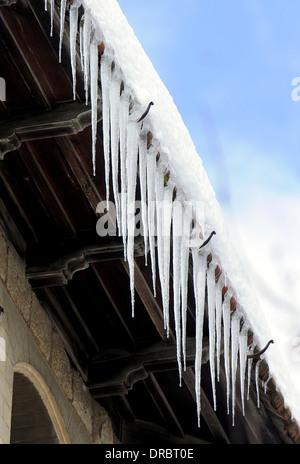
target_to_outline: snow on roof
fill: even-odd
[[[154,102],[148,117],[155,138],[159,141],[160,151],[168,157],[170,169],[177,187],[182,189],[187,200],[202,201],[205,206],[205,224],[208,231],[215,230],[217,233],[213,241],[214,252],[220,260],[221,265],[233,287],[240,303],[249,306],[253,304],[257,304],[253,292],[249,290],[249,281],[229,237],[229,232],[215,194],[194,144],[170,94],[158,75],[122,12],[116,0],[84,0],[83,3],[86,9],[90,10],[98,28],[99,39],[104,41],[106,47],[110,46],[121,69],[128,87],[132,90],[133,94],[142,107],[146,107],[150,101]],[[262,336],[262,342],[269,336],[263,331]],[[255,329],[256,335],[261,325],[260,320],[258,325]],[[252,322],[256,326],[257,315]]]
[[[272,337],[261,308],[242,263],[234,246],[226,223],[215,194],[193,142],[170,94],[158,75],[121,10],[116,0],[82,0],[82,4],[92,17],[98,40],[104,42],[106,50],[110,52],[121,69],[127,86],[134,97],[135,104],[139,104],[141,108],[146,108],[150,101],[154,103],[148,115],[147,120],[153,134],[159,145],[159,151],[167,157],[171,176],[178,189],[183,192],[187,200],[199,201],[204,203],[205,231],[204,235],[208,236],[211,231],[217,231],[212,241],[212,251],[223,271],[226,277],[227,286],[231,287],[244,317],[248,321],[260,347],[264,346]],[[295,418],[300,421],[300,410],[297,399],[298,395],[296,389],[288,378],[284,362],[278,349],[274,343],[265,355],[273,376]]]

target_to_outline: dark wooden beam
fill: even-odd
[[[139,420],[136,420],[132,422],[124,421],[122,425],[121,437],[122,443],[129,444],[142,443],[148,445],[153,445],[154,442],[157,446],[161,445],[162,448],[168,445],[168,447],[177,448],[181,446],[211,444],[213,444],[203,439],[188,435],[181,437],[175,436],[170,433],[170,431],[165,428],[153,423]]]
[[[94,270],[95,275],[97,279],[101,285],[107,297],[123,327],[128,336],[128,337],[133,348],[136,349],[137,347],[137,343],[128,323],[128,319],[126,320],[123,315],[120,309],[121,304],[122,294],[120,297],[120,293],[115,291],[116,287],[116,283],[110,279],[110,273],[105,272],[101,273],[99,271],[96,267],[92,265],[92,269]]]
[[[81,142],[73,141],[73,143],[69,137],[60,137],[56,139],[56,142],[60,148],[64,156],[64,159],[73,173],[76,178],[79,185],[83,193],[93,212],[96,212],[98,203],[102,201],[103,199],[94,181],[91,176],[91,172],[88,172],[82,161],[84,154],[80,155],[77,150]],[[90,134],[89,136],[91,141]],[[84,147],[84,141],[83,144]]]
[[[10,213],[1,197],[0,202],[0,226],[1,230],[9,244],[11,244],[13,248],[15,248],[17,252],[22,259],[25,259],[26,251],[26,243]]]
[[[175,338],[171,331],[169,339],[167,337],[163,322],[163,315],[162,310],[157,300],[153,295],[153,292],[146,281],[138,265],[135,263],[134,271],[135,285],[135,290],[139,296],[147,311],[154,325],[162,340],[166,341],[164,342],[174,343]],[[129,276],[129,270],[128,263],[123,261],[123,265]]]
[[[150,372],[173,370],[177,369],[177,357],[175,345],[167,345],[162,342],[158,342],[147,347],[131,352],[122,349],[116,350],[107,350],[91,359],[89,363],[87,385],[91,392],[94,398],[98,398],[102,397],[127,394],[132,388],[135,382],[147,378]],[[188,338],[187,343],[187,364],[193,364],[195,356],[195,342],[194,338]],[[203,362],[207,362],[208,358],[208,340],[205,339],[203,349],[204,353]]]
[[[183,429],[170,404],[167,398],[162,390],[153,373],[149,373],[148,378],[144,382],[147,390],[155,404],[163,419],[167,424],[167,428],[172,435],[179,437],[184,438],[184,433]]]
[[[68,317],[66,313],[66,308],[62,306],[58,298],[52,293],[51,289],[39,289],[35,292],[37,297],[42,304],[48,314],[53,326],[63,342],[67,352],[81,375],[85,382],[87,379],[87,373],[88,357],[86,348],[83,344],[80,334],[73,325],[70,324]]]
[[[95,233],[96,238],[89,239],[81,238],[65,241],[60,244],[54,243],[46,243],[41,246],[31,247],[27,252],[28,257],[26,271],[26,275],[33,288],[48,287],[56,285],[66,285],[68,281],[72,279],[74,274],[79,271],[87,269],[91,263],[109,260],[122,259],[124,255],[123,246],[123,242],[121,237],[97,237]],[[138,257],[144,253],[143,244],[143,240],[137,240],[135,246],[135,253]]]
[[[47,12],[45,10],[43,1],[27,0],[27,2],[34,15],[36,20],[40,27],[44,32],[49,45],[52,49],[58,60],[60,36],[60,11],[55,2],[53,14],[53,37],[50,36],[50,5]],[[66,26],[64,33],[62,44],[62,59],[59,65],[64,70],[65,74],[69,80],[71,87],[72,85],[72,78],[70,60],[70,49],[69,28]],[[77,45],[76,55],[77,69],[77,74],[76,79],[77,83],[76,88],[76,98],[82,101],[85,101],[84,81],[83,74],[81,70],[81,62],[79,48]],[[66,13],[66,20],[68,21],[69,12],[67,8]],[[99,90],[101,93],[101,89],[99,86]]]
[[[87,104],[74,101],[59,103],[52,106],[51,111],[45,111],[41,113],[33,114],[22,114],[0,122],[0,159],[4,158],[5,154],[20,147],[22,142],[63,136],[75,134],[82,131],[91,124],[91,109]],[[98,120],[101,120],[101,106],[99,103],[98,112]]]
[[[212,434],[214,438],[218,444],[230,444],[230,440],[225,432],[223,427],[218,418],[203,389],[201,387],[201,413]],[[183,379],[186,385],[195,401],[196,401],[195,386],[195,376],[193,371],[191,368],[187,368],[187,369],[183,374]]]
[[[44,108],[50,109],[51,105],[40,81],[40,77],[32,68],[31,62],[18,41],[18,39],[14,26],[9,21],[9,17],[12,16],[10,9],[4,9],[6,8],[0,10],[0,21],[1,33],[3,34],[5,42],[10,52],[11,58],[26,85],[30,82],[30,91],[35,97],[38,103]],[[26,32],[22,28],[22,38],[24,43],[26,39]]]

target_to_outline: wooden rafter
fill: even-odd
[[[5,154],[20,147],[22,142],[71,135],[82,131],[91,124],[91,109],[83,103],[71,101],[66,103],[60,103],[53,106],[50,111],[39,112],[35,114],[20,114],[4,121],[0,122],[0,159],[4,159]],[[99,103],[98,116],[101,120],[101,107]]]

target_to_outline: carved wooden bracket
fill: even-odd
[[[15,4],[17,0],[0,0],[0,7],[5,6],[10,6],[11,4]]]
[[[45,139],[53,137],[66,136],[78,133],[84,130],[87,126],[91,125],[91,107],[83,103],[74,101],[54,105],[51,111],[47,111],[37,114],[25,114],[10,118],[4,121],[0,121],[0,158],[2,161],[6,153],[18,149],[22,142],[40,139]],[[102,119],[102,112],[100,102],[98,105],[98,121]]]
[[[178,368],[177,364],[176,345],[167,345],[162,342],[159,342],[135,352],[128,352],[124,350],[114,350],[106,351],[90,361],[88,371],[88,380],[87,385],[94,398],[127,394],[133,387],[134,383],[148,377],[149,372],[173,370]],[[187,338],[187,365],[193,365],[195,358],[195,338]],[[202,363],[204,364],[208,361],[209,355],[209,348],[208,339],[204,338],[203,347]]]
[[[76,272],[86,269],[92,263],[114,259],[122,259],[124,255],[124,250],[122,238],[118,237],[99,237],[99,240],[93,243],[85,242],[79,243],[74,240],[67,244],[62,244],[56,248],[50,245],[40,249],[31,249],[27,251],[31,262],[27,262],[26,275],[33,288],[47,287],[61,285],[66,285]],[[144,252],[143,237],[136,239],[134,252],[136,256],[142,256]]]

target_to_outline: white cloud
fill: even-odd
[[[258,187],[252,199],[248,198],[248,207],[244,209],[239,208],[234,217],[228,214],[232,230],[242,259],[246,265],[251,280],[275,343],[269,350],[268,359],[271,369],[286,400],[297,420],[300,421],[300,393],[298,387],[300,380],[300,264],[300,248],[299,244],[300,230],[300,195],[284,195],[262,187]]]

